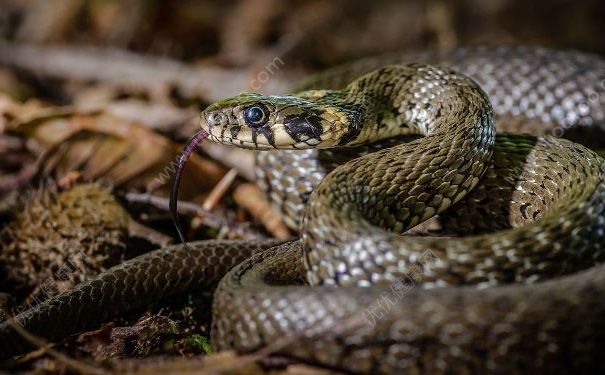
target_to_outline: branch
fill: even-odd
[[[168,58],[139,54],[111,48],[98,48],[83,46],[44,46],[14,43],[0,43],[0,63],[36,74],[55,78],[105,82],[120,87],[149,91],[168,85],[176,88],[183,96],[191,98],[203,98],[210,101],[215,101],[251,88],[250,86],[257,73],[244,69],[230,69],[200,65],[192,66]],[[267,91],[283,91],[287,86],[287,80],[275,75],[262,88]]]

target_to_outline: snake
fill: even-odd
[[[239,353],[268,353],[351,373],[492,373],[605,371],[598,354],[605,352],[605,177],[605,161],[596,150],[605,143],[605,61],[593,54],[539,47],[507,46],[461,48],[448,51],[387,55],[368,58],[318,73],[287,95],[244,93],[212,104],[201,112],[201,129],[186,147],[180,166],[203,138],[233,146],[257,150],[257,180],[287,224],[300,230],[300,239],[289,241],[266,240],[244,241],[208,240],[166,247],[130,260],[15,316],[15,321],[34,334],[55,341],[166,296],[194,289],[215,288],[211,338],[214,350],[233,350]],[[0,357],[13,356],[31,347],[7,322],[0,324]]]

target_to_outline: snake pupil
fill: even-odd
[[[247,124],[252,127],[259,127],[263,125],[267,122],[267,118],[266,114],[265,109],[259,106],[253,106],[246,109],[244,113],[244,118]]]

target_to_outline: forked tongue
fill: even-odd
[[[190,156],[194,153],[198,146],[209,134],[203,130],[200,130],[188,141],[178,159],[177,166],[172,179],[172,184],[169,205],[169,211],[180,239],[184,246],[188,248],[178,213],[178,196],[181,177],[185,166]]]

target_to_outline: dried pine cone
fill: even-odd
[[[36,299],[43,300],[76,284],[123,260],[129,218],[127,213],[112,196],[109,189],[98,184],[81,184],[59,194],[54,188],[44,188],[29,194],[29,199],[23,203],[15,215],[15,219],[0,232],[0,278],[3,284],[11,286],[11,290],[21,292],[36,289],[33,294]]]

